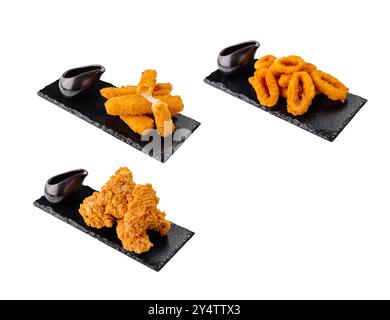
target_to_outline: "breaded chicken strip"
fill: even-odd
[[[151,95],[153,94],[154,87],[156,86],[156,82],[157,74],[156,70],[145,70],[142,74],[139,83],[137,87],[137,92],[135,93],[140,94],[145,93]]]
[[[161,137],[166,137],[172,134],[174,130],[174,125],[172,119],[171,113],[168,107],[168,104],[164,102],[160,101],[157,102],[152,105],[152,110],[155,120],[156,127]]]
[[[132,116],[143,115],[152,113],[151,108],[153,104],[144,97],[140,95],[135,94],[133,95],[117,96],[106,101],[105,106],[106,110],[109,115]]]
[[[155,96],[155,98],[163,102],[167,103],[172,116],[173,116],[180,112],[184,109],[184,105],[182,100],[180,96],[164,95],[160,95],[162,96]]]
[[[111,99],[111,98],[119,96],[136,94],[137,88],[136,86],[125,86],[118,88],[114,87],[110,87],[104,88],[100,90],[101,95],[107,99]],[[172,90],[172,84],[168,83],[159,83],[154,87],[153,94],[154,96],[165,95],[169,95]]]
[[[151,117],[147,116],[121,116],[121,118],[130,128],[132,130],[137,133],[141,135],[147,134],[150,130],[154,128],[154,121]]]
[[[131,202],[129,204],[128,210],[124,218],[118,222],[117,228],[116,228],[118,237],[121,241],[123,246],[126,250],[134,252],[138,254],[149,251],[153,245],[150,241],[147,231],[152,230],[159,232],[162,236],[166,235],[170,228],[170,222],[165,219],[165,214],[156,208],[159,201],[155,191],[149,183],[145,185],[137,185],[134,189]]]

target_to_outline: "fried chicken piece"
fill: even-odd
[[[161,95],[159,96],[155,96],[153,97],[159,100],[168,104],[168,107],[171,113],[171,116],[173,116],[180,112],[184,109],[184,105],[182,100],[180,96],[165,95]]]
[[[109,115],[132,116],[139,116],[152,113],[151,110],[152,104],[149,100],[144,97],[140,95],[135,94],[131,95],[120,96],[114,97],[106,101],[105,106],[106,110]]]
[[[84,199],[83,203],[80,206],[79,211],[83,218],[85,223],[89,226],[95,228],[100,229],[104,227],[108,227],[109,228],[113,226],[115,220],[113,216],[106,213],[106,208],[104,199],[99,192],[94,192],[92,195]]]
[[[159,232],[162,236],[166,235],[170,228],[170,222],[164,219],[166,214],[157,209],[157,205],[160,199],[156,196],[156,193],[150,184],[138,185],[133,189],[132,199],[129,204],[127,213],[125,215],[124,219],[118,221],[117,227],[116,229],[118,237],[121,241],[123,246],[126,250],[134,252],[138,254],[149,251],[153,245],[149,239],[148,230],[153,230]]]
[[[114,97],[127,95],[131,95],[136,94],[137,88],[138,87],[134,86],[128,85],[130,86],[123,86],[119,88],[115,87],[110,87],[104,88],[100,90],[101,95],[107,99],[110,99]],[[154,95],[158,96],[163,95],[169,95],[172,90],[172,84],[168,83],[159,83],[154,87],[153,94]]]
[[[135,186],[132,173],[129,169],[125,167],[120,167],[115,173],[107,182],[102,188],[100,193],[105,203],[105,214],[111,215],[117,219],[123,218],[128,208],[128,204],[131,199],[132,192]]]
[[[168,107],[168,104],[164,102],[160,101],[157,102],[152,105],[152,110],[155,120],[156,127],[161,137],[166,137],[172,134],[174,130],[174,125],[172,119],[171,113]]]
[[[106,184],[102,187],[101,192],[95,192],[90,196],[86,198],[80,206],[79,211],[87,225],[95,228],[112,227],[114,223],[115,219],[122,219],[128,208],[128,204],[132,197],[132,193],[135,185],[131,171],[127,168],[122,167],[116,171],[114,176],[112,176]]]
[[[156,70],[146,70],[142,72],[141,78],[137,87],[137,89],[136,93],[139,94],[145,93],[151,95],[153,94],[154,87],[156,86],[156,82],[157,74]]]
[[[151,117],[147,116],[121,116],[121,118],[130,128],[132,130],[137,133],[141,135],[147,134],[150,130],[154,128],[154,121]]]

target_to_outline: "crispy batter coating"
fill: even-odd
[[[170,83],[157,83],[155,87],[154,88],[153,92],[153,96],[160,96],[169,95],[171,92],[173,88],[172,84]]]
[[[315,88],[312,80],[310,76],[307,72],[302,71],[293,74],[288,87],[287,96],[287,111],[295,116],[301,115],[305,114],[308,110],[315,96]]]
[[[126,95],[131,95],[136,93],[137,86],[123,86],[118,88],[116,87],[110,87],[104,88],[100,90],[101,95],[107,99],[110,99],[114,97]]]
[[[111,99],[111,98],[119,96],[136,94],[137,88],[138,87],[134,86],[128,85],[130,86],[123,86],[119,88],[114,87],[110,87],[104,88],[100,90],[101,95],[107,99]],[[157,83],[153,91],[153,95],[159,96],[164,95],[169,95],[172,90],[172,84],[168,83]]]
[[[95,228],[100,229],[104,227],[108,227],[109,228],[113,226],[115,220],[113,216],[109,214],[106,214],[105,203],[104,199],[99,192],[94,192],[92,195],[84,199],[83,203],[80,205],[79,212],[82,216],[86,224],[91,227]]]
[[[135,95],[130,95],[120,96],[114,97],[106,101],[105,106],[106,110],[109,115],[132,116],[143,115],[151,113],[151,109],[152,103],[142,96],[134,94]]]
[[[304,60],[301,57],[292,55],[290,56],[285,57],[275,60],[272,65],[272,69],[275,71],[280,74],[291,74],[297,72],[302,71],[305,64]]]
[[[166,137],[172,134],[174,130],[174,125],[172,119],[171,113],[168,107],[168,104],[164,102],[160,101],[159,101],[152,105],[152,111],[154,116],[156,127],[159,133],[162,137]]]
[[[180,112],[184,109],[184,105],[182,100],[180,96],[164,95],[160,96],[155,96],[155,98],[160,100],[168,104],[168,107],[170,111],[172,116],[173,116]]]
[[[267,69],[271,66],[276,59],[276,57],[272,55],[267,55],[258,59],[255,64],[254,67],[256,70]]]
[[[156,82],[157,74],[156,70],[145,70],[142,74],[139,83],[137,87],[137,94],[140,94],[145,93],[151,95],[153,94],[154,87],[156,86]]]
[[[123,219],[118,221],[117,227],[116,229],[118,237],[121,241],[123,246],[126,250],[134,252],[138,254],[149,251],[153,245],[149,239],[148,230],[153,230],[159,232],[162,236],[166,235],[170,228],[170,222],[165,219],[165,214],[156,208],[159,200],[155,192],[150,184],[145,185],[138,185],[133,189],[132,199],[129,204],[128,210]]]
[[[309,74],[317,69],[317,68],[314,64],[310,63],[305,63],[303,67],[302,71],[305,71],[309,73]]]
[[[270,70],[263,69],[255,72],[254,77],[250,78],[249,81],[253,88],[255,89],[257,97],[261,105],[269,107],[273,107],[277,104],[279,97],[279,87],[276,79],[274,75]]]
[[[135,185],[133,181],[133,177],[131,171],[127,168],[124,167],[117,170],[113,176],[109,180],[102,188],[100,192],[94,192],[91,196],[86,198],[80,206],[79,211],[87,225],[95,228],[112,227],[114,223],[115,219],[121,219],[127,211],[129,202]]]
[[[150,130],[154,128],[154,121],[151,117],[147,116],[121,116],[121,118],[130,128],[132,130],[137,133],[141,135],[147,134]]]
[[[325,95],[330,99],[334,101],[340,101],[345,102],[349,89],[342,83],[337,79],[331,75],[326,73],[319,70],[316,70],[310,74],[312,78],[316,88],[319,92]]]
[[[284,74],[282,75],[281,75],[278,81],[279,86],[282,88],[288,88],[289,83],[292,77],[292,74]]]
[[[280,91],[280,96],[284,98],[287,98],[288,90],[288,88],[281,88]]]
[[[104,200],[106,204],[105,209],[105,213],[111,215],[117,219],[122,219],[127,210],[128,203],[131,198],[131,195],[135,186],[132,173],[129,169],[125,167],[120,167],[115,173],[107,182],[102,188],[100,193]]]

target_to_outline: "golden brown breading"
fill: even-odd
[[[128,203],[131,199],[132,192],[135,186],[132,173],[129,169],[125,167],[120,167],[115,173],[107,182],[102,188],[100,193],[104,200],[106,204],[105,209],[105,213],[109,214],[118,219],[123,218],[128,208]]]
[[[153,96],[158,96],[169,95],[171,92],[173,88],[173,87],[171,83],[157,83],[155,87],[154,88],[153,92]]]
[[[172,134],[174,130],[174,125],[172,119],[171,113],[168,107],[168,104],[164,102],[160,101],[159,101],[152,105],[152,111],[154,116],[156,127],[159,133],[162,137],[166,137]]]
[[[277,103],[279,98],[279,87],[274,75],[270,70],[262,69],[255,72],[254,76],[248,79],[253,88],[255,89],[257,97],[259,101],[262,106],[270,107],[274,107]]]
[[[307,72],[301,71],[294,74],[291,79],[288,87],[287,96],[287,111],[295,116],[305,114],[308,110],[312,103],[313,99],[315,96],[315,88],[311,77]]]
[[[150,130],[154,128],[154,121],[151,117],[147,116],[121,116],[121,118],[130,128],[130,129],[139,134],[142,135],[146,134],[150,132]]]
[[[113,226],[115,220],[113,216],[106,213],[105,207],[105,203],[104,199],[99,192],[94,192],[92,195],[84,199],[83,203],[80,206],[79,211],[83,218],[85,223],[89,226],[99,229],[105,227],[109,228]]]
[[[271,66],[276,59],[276,57],[272,55],[267,55],[258,59],[255,64],[254,67],[256,70],[267,69]]]
[[[120,96],[114,97],[106,101],[105,105],[107,113],[110,115],[131,116],[143,115],[147,114],[151,114],[151,109],[152,103],[142,96],[134,94],[135,95],[130,95]]]
[[[279,86],[282,88],[288,88],[289,83],[292,77],[292,74],[284,74],[282,75],[281,75],[278,81]]]
[[[291,74],[297,72],[302,71],[305,64],[304,60],[301,57],[292,55],[291,56],[285,57],[275,60],[273,64],[272,65],[272,69],[276,72],[280,74]]]
[[[131,95],[136,93],[137,86],[123,86],[119,88],[114,87],[110,87],[104,88],[100,90],[101,95],[107,99],[110,99],[114,97],[126,95]]]
[[[312,78],[316,88],[319,92],[325,95],[330,99],[334,101],[340,101],[345,102],[349,89],[342,83],[337,79],[331,75],[326,73],[319,70],[316,70],[310,74]]]
[[[148,251],[154,245],[150,242],[147,230],[153,230],[159,232],[162,236],[167,234],[170,228],[170,222],[165,220],[165,214],[156,208],[159,200],[155,192],[150,184],[145,185],[138,185],[133,189],[132,199],[129,204],[127,213],[125,215],[124,219],[119,221],[116,229],[118,237],[121,241],[123,246],[126,250],[134,252],[139,254]]]
[[[154,87],[156,86],[156,82],[157,74],[156,70],[144,70],[146,71],[142,72],[141,78],[137,87],[137,89],[136,93],[139,94],[145,93],[151,95],[153,94]]]
[[[111,98],[119,96],[136,94],[137,88],[138,87],[134,86],[128,85],[130,86],[125,86],[118,88],[114,87],[110,87],[104,88],[100,90],[101,95],[107,99],[111,99]],[[160,95],[169,95],[172,90],[172,84],[168,83],[157,83],[153,91],[153,95],[159,96]]]
[[[91,196],[86,198],[80,206],[79,211],[87,225],[95,228],[112,227],[114,223],[115,219],[121,219],[127,211],[129,202],[135,185],[133,179],[131,171],[126,168],[120,168],[115,173],[103,187],[102,186],[101,192],[94,192]]]
[[[155,96],[155,98],[164,102],[168,104],[168,107],[170,111],[172,116],[173,116],[180,112],[184,109],[184,105],[182,100],[180,96],[164,95],[160,95],[162,96]]]

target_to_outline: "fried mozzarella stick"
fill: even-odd
[[[137,92],[135,93],[140,94],[145,93],[149,95],[153,94],[154,87],[156,86],[156,82],[157,74],[156,70],[145,70],[142,74],[137,88]]]
[[[135,86],[123,86],[119,88],[115,87],[110,87],[104,88],[100,90],[101,95],[107,99],[111,99],[111,98],[119,96],[135,94],[136,92],[137,87]]]
[[[160,135],[164,137],[168,136],[172,134],[174,130],[174,126],[173,122],[171,118],[171,113],[166,102],[159,101],[155,103],[154,103],[152,107],[152,111],[155,119],[156,127]]]
[[[121,119],[135,132],[141,135],[147,134],[150,130],[154,128],[154,122],[152,118],[147,116],[121,116]]]
[[[182,100],[180,96],[163,95],[161,96],[155,96],[156,99],[160,100],[165,103],[168,104],[168,107],[171,113],[171,116],[173,116],[180,112],[184,109],[184,105]]]
[[[137,88],[136,86],[132,86],[128,85],[130,86],[123,86],[119,88],[115,87],[110,87],[104,88],[100,90],[101,95],[107,99],[111,99],[111,98],[119,96],[136,94]],[[172,84],[168,83],[159,83],[154,87],[153,94],[153,95],[157,96],[164,95],[169,95],[172,90]]]
[[[152,113],[151,110],[152,103],[142,96],[134,94],[135,95],[128,95],[115,97],[107,100],[105,104],[106,110],[109,115],[132,116],[139,116]]]

